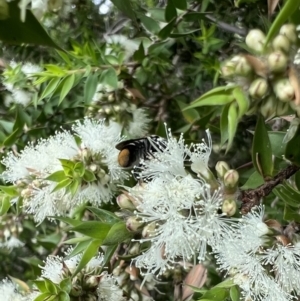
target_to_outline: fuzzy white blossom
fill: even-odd
[[[6,166],[6,170],[2,173],[2,177],[6,182],[10,182],[23,187],[21,194],[24,199],[23,204],[25,211],[33,215],[36,221],[41,222],[48,216],[65,215],[66,213],[84,202],[89,201],[95,205],[101,205],[101,203],[111,201],[118,184],[122,182],[127,177],[127,173],[119,166],[117,160],[118,152],[114,146],[121,140],[120,135],[120,128],[115,122],[105,126],[104,121],[96,121],[85,119],[84,123],[76,123],[72,129],[81,140],[83,146],[79,147],[76,142],[74,135],[70,132],[64,131],[56,134],[47,139],[39,140],[36,145],[31,144],[17,155],[11,152],[1,162]],[[79,187],[74,195],[67,193],[65,189],[61,189],[53,191],[58,183],[51,181],[46,178],[55,172],[63,170],[61,159],[85,163],[86,156],[97,162],[95,180],[85,183]],[[85,168],[90,168],[88,164]]]
[[[98,301],[113,301],[111,300],[118,301],[125,301],[126,299],[127,298],[123,297],[123,292],[121,288],[117,285],[117,281],[115,277],[111,275],[104,272],[101,276],[101,279],[97,290],[98,296]]]
[[[268,240],[266,236],[269,231],[267,225],[263,223],[264,208],[260,207],[252,211],[242,218],[238,224],[228,232],[218,244],[213,245],[214,253],[221,270],[223,270],[233,277],[234,282],[241,287],[243,297],[247,300],[267,301],[276,300],[289,301],[294,300],[293,292],[299,294],[300,276],[300,248],[293,246],[283,246],[278,243],[268,248]]]
[[[225,218],[223,214],[218,213],[221,207],[223,198],[221,190],[212,187],[201,178],[189,173],[185,165],[193,160],[202,161],[202,168],[207,168],[208,159],[211,149],[204,143],[191,146],[186,146],[182,134],[177,141],[168,130],[167,140],[152,141],[156,151],[151,153],[148,160],[143,161],[139,176],[144,179],[152,179],[146,185],[128,188],[129,194],[135,201],[136,207],[136,215],[142,222],[146,224],[145,229],[149,229],[138,242],[151,242],[149,249],[134,259],[136,266],[141,269],[143,274],[151,274],[162,273],[167,269],[172,268],[179,259],[186,263],[193,258],[203,261],[205,257],[207,245],[215,245],[223,234],[229,231],[229,220]]]
[[[148,131],[149,125],[151,121],[151,120],[146,113],[144,109],[138,108],[139,109],[134,109],[132,113],[132,120],[129,124],[127,130],[130,137],[142,137],[146,135]]]
[[[9,280],[7,279],[5,279],[0,282],[0,292],[1,300],[10,301],[28,301],[31,299],[28,299],[23,296],[19,293],[17,288],[16,285]]]
[[[0,248],[5,248],[9,250],[14,250],[12,249],[23,247],[24,245],[24,243],[18,239],[18,238],[14,236],[10,236],[9,238],[5,239],[5,241],[4,242],[0,242]]]

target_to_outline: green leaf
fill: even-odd
[[[259,173],[264,177],[271,177],[273,172],[273,168],[272,151],[271,145],[268,134],[263,117],[260,114],[258,117],[256,126],[254,134],[252,150],[252,161],[254,166]]]
[[[145,52],[143,44],[143,42],[141,42],[139,46],[138,50],[135,51],[133,55],[133,59],[138,62],[142,62],[145,57]]]
[[[169,22],[174,19],[175,21],[177,17],[177,12],[175,7],[173,3],[173,0],[168,0],[167,5],[165,9],[165,18],[166,22]]]
[[[269,131],[268,134],[270,141],[273,155],[281,159],[283,157],[285,149],[285,145],[283,142],[283,140],[285,136],[285,132],[275,131]]]
[[[62,292],[59,292],[57,296],[58,300],[59,301],[70,301],[70,297],[68,293],[64,291],[60,291]]]
[[[84,88],[84,101],[86,105],[88,105],[90,104],[95,93],[97,88],[98,82],[98,74],[96,73],[91,73],[87,78]]]
[[[69,259],[83,252],[91,242],[92,241],[94,240],[90,238],[88,238],[88,240],[80,242],[73,248],[70,254],[65,257],[65,261],[67,259]]]
[[[115,89],[119,88],[118,87],[118,77],[115,69],[111,67],[106,70],[103,71],[100,78],[100,82],[108,85]]]
[[[87,182],[91,182],[96,180],[96,176],[95,175],[92,171],[88,170],[85,170],[83,177],[83,180]]]
[[[300,125],[298,125],[297,129],[295,132],[294,136],[286,143],[285,154],[285,158],[289,160],[293,163],[298,166],[300,166],[300,146],[299,148],[300,142]]]
[[[15,143],[19,136],[21,131],[22,131],[22,127],[21,129],[18,128],[16,129],[3,141],[3,145],[8,147],[9,146],[13,145]]]
[[[8,18],[0,21],[0,40],[10,44],[15,44],[19,45],[24,44],[30,44],[47,46],[56,48],[62,50],[49,36],[30,10],[26,10],[26,19],[24,23],[20,19],[20,14],[21,12],[18,6],[19,2],[17,1],[8,2],[9,14]]]
[[[0,190],[2,191],[6,194],[13,197],[17,196],[20,194],[17,191],[17,190],[16,186],[12,185],[8,186],[0,186]]]
[[[175,7],[181,10],[186,10],[187,8],[187,4],[186,0],[172,0]]]
[[[97,216],[102,222],[111,224],[115,224],[115,223],[120,221],[120,218],[118,217],[113,213],[109,211],[104,210],[104,209],[92,207],[87,207],[88,211],[89,210]]]
[[[265,182],[263,177],[256,171],[254,171],[243,186],[239,188],[242,190],[253,189],[254,189],[260,186]]]
[[[73,180],[68,178],[67,178],[63,180],[58,183],[51,192],[52,193],[59,190],[64,188],[68,186],[72,183]]]
[[[134,11],[132,7],[132,5],[130,0],[111,0],[112,3],[122,12],[128,17],[133,20],[135,21],[136,20],[136,16]]]
[[[119,245],[111,245],[106,247],[104,256],[103,263],[103,264],[101,265],[106,266],[108,262],[109,262],[111,258],[114,254],[118,246]]]
[[[90,238],[85,236],[80,236],[82,237],[77,237],[69,239],[63,242],[66,244],[77,244],[84,241],[90,241]]]
[[[74,227],[81,224],[82,223],[81,221],[66,217],[56,217],[54,218],[60,221],[65,223]]]
[[[61,78],[53,78],[53,80],[52,78],[46,87],[43,91],[41,97],[40,95],[39,101],[49,96],[50,96],[50,94],[54,92],[60,82]]]
[[[47,279],[45,279],[45,281],[46,289],[53,294],[57,294],[57,290],[58,292],[56,285],[49,280]]]
[[[204,18],[206,14],[202,12],[190,12],[186,14],[183,17],[184,21],[191,22],[199,21],[203,19]]]
[[[173,29],[174,26],[176,22],[176,18],[173,19],[164,27],[159,31],[158,36],[163,40],[167,38],[170,34]]]
[[[0,203],[0,216],[1,216],[7,213],[7,212],[11,206],[10,199],[8,196],[4,196],[6,197],[2,197]]]
[[[80,179],[73,179],[73,180],[67,188],[67,191],[70,192],[72,197],[74,197],[78,190],[79,186],[81,183]]]
[[[69,293],[70,292],[72,287],[72,283],[71,278],[64,278],[60,283],[59,285],[62,290]]]
[[[296,209],[289,206],[286,204],[285,203],[283,219],[287,221],[294,221],[299,223],[300,221],[300,215],[298,211],[299,210],[294,210]]]
[[[237,286],[233,286],[232,288],[231,286],[230,293],[230,297],[232,301],[239,301],[240,299],[240,292]]]
[[[229,294],[228,290],[225,288],[219,287],[215,287],[207,291],[203,296],[203,298],[206,299],[217,301],[224,301],[227,297]]]
[[[196,109],[194,109],[184,110],[184,109],[187,105],[183,102],[179,100],[176,99],[176,101],[179,107],[183,112],[182,111],[183,116],[188,123],[193,123],[198,120],[200,119],[199,113],[198,113]]]
[[[60,171],[57,171],[53,173],[44,179],[47,180],[55,182],[60,182],[66,179],[66,176],[64,171],[62,170],[58,170]]]
[[[109,231],[106,237],[103,242],[103,245],[114,245],[123,242],[132,237],[132,233],[128,231],[124,222],[120,222],[115,224],[114,224],[110,230]]]
[[[220,124],[221,138],[221,142],[220,142],[222,146],[225,144],[228,139],[229,135],[228,136],[229,131],[228,126],[228,115],[230,104],[230,103],[226,105],[223,108],[220,119]]]
[[[98,239],[90,242],[90,243],[85,250],[77,267],[74,273],[75,276],[92,258],[94,256],[97,254],[98,250],[101,245],[102,240],[98,240]]]
[[[232,279],[231,278],[227,278],[229,279],[226,279],[220,283],[215,286],[215,287],[222,288],[230,288],[235,285]]]
[[[300,189],[300,171],[299,171],[297,172],[296,172],[294,177],[295,179],[295,184],[299,191]]]
[[[300,4],[300,0],[287,0],[282,8],[279,12],[275,20],[273,21],[266,38],[265,44],[265,48],[267,46],[269,42],[273,39],[278,32],[279,32],[280,28],[296,10],[299,9]]]
[[[71,230],[75,232],[78,232],[92,238],[104,240],[112,226],[111,224],[94,221],[85,221],[81,223],[81,224],[74,227]]]
[[[75,74],[72,74],[64,78],[61,84],[62,84],[62,88],[61,91],[58,105],[62,102],[69,92],[73,86],[75,79]]]
[[[242,119],[240,118],[248,111],[249,107],[249,100],[243,89],[241,87],[237,87],[232,90],[233,96],[237,104],[239,109],[238,112],[238,119]]]
[[[211,90],[208,92],[204,94],[199,98],[193,101],[190,105],[185,108],[185,110],[197,107],[204,106],[210,106],[225,105],[235,100],[232,94],[232,90],[236,87],[232,88],[228,88],[227,86],[223,86]]]
[[[274,194],[282,200],[289,206],[296,208],[300,208],[300,192],[295,190],[294,188],[287,183],[286,182],[283,184],[278,185],[274,190],[273,189]]]
[[[231,148],[235,135],[238,123],[238,115],[236,105],[236,103],[231,103],[228,110],[228,143],[227,145],[226,152]]]
[[[153,19],[152,18],[140,13],[139,12],[138,17],[143,25],[146,29],[147,30],[153,34],[157,34],[160,30],[160,27],[158,23]]]
[[[39,295],[38,294],[38,298],[37,296],[33,301],[43,301],[48,300],[46,301],[50,300],[51,296],[51,293],[47,292],[43,293]]]

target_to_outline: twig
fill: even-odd
[[[260,199],[270,194],[275,187],[280,184],[285,180],[289,178],[299,170],[300,170],[300,167],[294,165],[290,165],[285,169],[279,172],[273,179],[266,181],[266,183],[255,189],[251,189],[247,190],[241,192],[241,194],[240,198],[242,202],[242,206],[241,210],[242,214],[245,214],[249,212],[252,208],[260,203]]]

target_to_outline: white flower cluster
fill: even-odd
[[[218,213],[222,203],[222,194],[220,189],[214,189],[200,177],[192,176],[185,167],[186,162],[190,162],[194,171],[199,175],[206,173],[208,160],[211,150],[211,144],[201,143],[187,147],[182,136],[177,141],[168,131],[167,140],[162,148],[152,153],[153,158],[144,161],[139,176],[144,179],[152,179],[146,185],[128,188],[129,194],[136,202],[136,216],[146,223],[143,233],[143,238],[139,242],[151,242],[150,248],[142,254],[135,258],[135,265],[145,274],[163,273],[167,269],[172,268],[178,260],[188,261],[193,257],[197,257],[199,261],[203,261],[205,257],[207,244],[214,245],[219,239],[224,231],[228,230],[228,220]],[[211,139],[209,132],[207,132],[208,139]]]
[[[229,275],[233,277],[234,282],[241,287],[245,300],[266,301],[292,301],[295,297],[291,293],[300,294],[300,246],[276,244],[271,247],[266,247],[268,243],[266,235],[269,231],[267,225],[262,221],[265,210],[261,207],[256,211],[252,210],[252,212],[243,217],[239,223],[230,231],[224,237],[218,244],[214,245],[214,253],[221,270],[226,271]]]
[[[63,215],[75,207],[87,201],[91,202],[95,206],[111,201],[118,184],[122,182],[127,177],[127,173],[119,166],[117,160],[118,152],[115,148],[116,144],[121,141],[120,132],[120,126],[115,123],[105,124],[103,120],[97,121],[85,119],[83,123],[76,123],[72,129],[80,139],[82,144],[80,148],[77,144],[75,138],[69,131],[63,131],[47,139],[40,140],[36,145],[28,145],[18,156],[11,152],[2,161],[6,168],[1,177],[6,181],[14,183],[18,187],[22,188],[21,195],[24,199],[24,207],[27,212],[34,215],[36,221],[41,222],[48,216]],[[76,194],[73,196],[64,189],[53,191],[57,183],[46,179],[47,177],[55,172],[63,170],[60,159],[66,159],[75,162],[80,162],[84,164],[86,168],[95,173],[95,180],[90,182],[83,183],[77,190]]]

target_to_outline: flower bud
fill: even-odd
[[[253,50],[259,53],[261,53],[263,50],[266,38],[264,33],[261,30],[257,29],[252,29],[254,30],[250,30],[247,36],[245,41],[247,46]]]
[[[232,216],[236,213],[237,205],[235,200],[230,199],[226,199],[226,201],[225,199],[222,205],[222,212],[226,214],[228,216]]]
[[[288,53],[290,49],[290,42],[288,38],[284,35],[279,35],[275,37],[272,43],[272,44],[274,51],[282,51],[286,53]]]
[[[229,188],[233,188],[237,186],[239,179],[239,175],[237,171],[232,169],[226,172],[223,179],[224,185]]]
[[[276,73],[285,71],[287,67],[288,63],[288,59],[286,55],[280,51],[274,51],[276,52],[272,52],[268,57],[268,65],[271,72],[275,72]]]
[[[267,94],[268,90],[268,84],[265,78],[258,78],[252,82],[249,88],[249,95],[255,99],[260,99],[264,97]]]
[[[217,174],[220,179],[224,179],[223,178],[225,174],[230,168],[228,164],[224,161],[218,161],[215,167]]]
[[[154,233],[155,235],[156,224],[157,223],[153,222],[149,224],[148,224],[143,228],[142,233],[142,237],[147,238],[147,237],[151,237]]]
[[[135,232],[137,231],[142,227],[143,223],[140,218],[139,218],[135,216],[131,216],[127,219],[126,224],[126,226],[129,231]]]
[[[235,56],[231,61],[231,62],[236,64],[235,69],[235,74],[242,76],[247,76],[252,72],[252,68],[250,64],[248,62],[246,58],[242,56]]]
[[[116,199],[119,206],[119,207],[123,209],[127,209],[131,210],[135,209],[135,207],[129,198],[124,194],[120,194]]]
[[[134,243],[132,247],[128,250],[128,254],[132,255],[136,255],[139,254],[140,248],[140,244],[138,243]]]
[[[88,277],[85,282],[86,285],[90,288],[92,288],[98,286],[99,282],[99,277],[92,275],[93,276],[88,276]]]
[[[32,194],[32,189],[28,188],[24,189],[21,191],[21,196],[24,198],[29,198]]]
[[[297,41],[297,37],[296,28],[294,24],[286,24],[281,27],[279,32],[281,35],[285,35],[289,40],[291,43],[295,43]]]
[[[275,93],[278,99],[283,102],[288,102],[294,99],[295,97],[295,93],[294,89],[289,80],[290,79],[284,78],[286,79],[281,79],[276,81],[273,86],[274,90]]]
[[[235,71],[236,63],[231,61],[226,61],[221,67],[221,72],[223,77],[228,78],[234,75],[235,73]]]
[[[260,111],[263,116],[268,119],[274,117],[276,113],[276,109],[277,103],[276,99],[274,95],[270,95],[270,96],[263,100],[263,101],[260,107]]]

